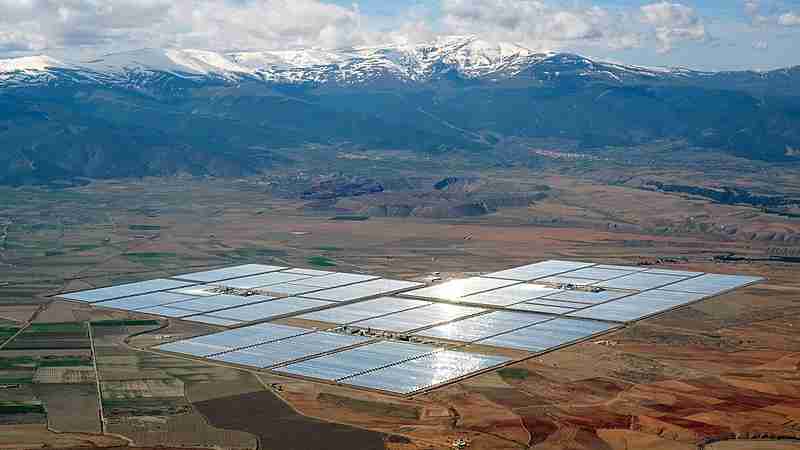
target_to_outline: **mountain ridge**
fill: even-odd
[[[183,173],[221,175],[251,174],[290,162],[304,148],[398,149],[437,154],[452,152],[488,161],[495,150],[503,154],[506,143],[554,140],[584,150],[624,147],[635,153],[640,146],[669,141],[697,151],[721,151],[752,160],[797,161],[800,150],[800,67],[764,72],[702,72],[679,68],[661,69],[594,61],[575,54],[535,52],[520,46],[490,44],[475,38],[450,38],[430,44],[363,48],[346,51],[231,52],[224,55],[200,50],[145,49],[76,62],[42,56],[0,61],[0,184],[46,183],[50,180],[77,177],[106,178]],[[534,164],[523,157],[514,164]]]
[[[384,78],[407,84],[430,82],[442,73],[453,72],[464,79],[497,81],[512,79],[535,67],[560,61],[583,66],[585,74],[605,74],[610,82],[632,77],[667,78],[697,77],[721,72],[705,72],[682,68],[654,68],[595,60],[571,53],[536,52],[518,44],[488,42],[473,36],[440,38],[433,42],[421,44],[377,46],[335,50],[306,49],[302,50],[216,52],[191,49],[143,49],[109,54],[88,60],[58,59],[45,55],[0,60],[0,87],[19,87],[56,81],[63,78],[89,83],[124,84],[135,78],[141,80],[143,74],[166,74],[195,81],[211,80],[231,83],[254,81],[276,84],[360,85]]]

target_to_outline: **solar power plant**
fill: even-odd
[[[619,325],[589,320],[579,320],[563,318],[558,318],[553,320],[536,324],[522,329],[483,340],[477,343],[496,347],[513,348],[533,352],[538,352],[548,350],[591,337],[599,333],[603,333],[619,326]]]
[[[261,303],[209,313],[216,317],[247,322],[258,320],[268,320],[294,313],[330,306],[332,302],[294,297],[288,297]]]
[[[758,277],[712,274],[659,268],[595,264],[569,261],[547,261],[476,277],[450,281],[425,287],[420,283],[386,279],[368,275],[253,264],[181,275],[170,279],[160,279],[65,294],[61,297],[95,305],[225,327],[239,327],[154,347],[159,350],[310,378],[400,394],[416,393],[509,362],[509,358],[454,351],[435,346],[388,341],[352,334],[327,332],[270,323],[242,326],[248,322],[289,317],[355,327],[397,333],[411,333],[415,336],[536,353],[553,350],[624,326],[632,322],[760,281]],[[258,289],[261,295],[247,296],[215,293],[216,288]],[[585,286],[591,289],[578,289],[562,285]]]
[[[715,295],[761,281],[763,278],[758,277],[731,275],[713,274],[705,274],[698,277],[679,282],[662,288],[668,290],[702,293],[704,294]]]
[[[370,341],[372,339],[364,337],[326,332],[315,332],[277,341],[212,356],[211,359],[234,364],[265,368],[341,349]]]
[[[232,288],[243,289],[253,289],[276,284],[303,280],[311,277],[312,276],[281,272],[274,272],[264,274],[245,277],[219,282],[219,284]]]
[[[292,284],[300,284],[306,286],[324,288],[334,288],[377,279],[380,277],[367,275],[347,273],[330,273],[332,274],[322,276],[306,278],[301,281],[297,281]]]
[[[248,264],[237,266],[205,271],[178,275],[171,278],[182,280],[186,280],[203,283],[208,283],[255,275],[282,270],[287,268],[278,266],[255,264]]]
[[[473,342],[540,322],[552,319],[551,315],[533,313],[506,311],[496,311],[486,314],[452,322],[415,333],[416,335],[462,342]]]
[[[482,313],[486,311],[485,309],[449,304],[432,304],[423,307],[390,314],[380,317],[360,321],[352,323],[352,325],[361,328],[376,329],[402,333],[447,322],[468,316]]]
[[[274,370],[277,372],[331,381],[335,381],[367,372],[433,353],[441,350],[440,348],[424,345],[386,341],[382,341],[288,365]]]
[[[549,306],[553,306],[567,308],[575,309],[584,308],[590,305],[586,304],[559,300],[552,300],[544,298],[535,299],[517,305],[521,305],[526,303],[533,304]],[[517,306],[515,304],[512,308]]]
[[[197,297],[192,297],[185,295],[166,292],[156,292],[152,293],[128,297],[96,303],[93,303],[97,306],[116,309],[133,311],[152,307],[165,305],[194,299]]]
[[[569,314],[571,316],[621,322],[628,322],[641,319],[651,315],[672,309],[705,298],[706,294],[678,292],[659,290],[651,290],[609,302],[589,307]]]
[[[354,303],[335,307],[298,316],[299,319],[309,320],[339,324],[347,324],[388,314],[428,305],[431,303],[429,302],[417,300],[388,297],[381,298]]]
[[[449,382],[472,373],[487,369],[509,362],[508,358],[497,356],[482,355],[455,351],[441,351],[433,354],[355,376],[341,380],[342,383],[359,387],[403,394],[409,394]]]
[[[150,280],[121,285],[83,291],[70,293],[60,294],[59,297],[66,299],[94,303],[125,297],[169,290],[189,286],[196,283],[166,279],[154,279]]]
[[[428,287],[407,292],[402,295],[418,298],[422,298],[457,301],[463,297],[484,292],[519,283],[518,281],[479,277],[455,280]]]
[[[658,288],[687,279],[680,276],[641,272],[630,275],[594,284],[594,286],[618,289],[622,289],[645,290]]]
[[[306,297],[339,302],[349,301],[381,295],[393,294],[417,287],[423,286],[421,283],[384,279],[375,279],[377,280],[368,281],[346,286],[305,294]]]
[[[532,284],[517,284],[477,294],[471,295],[458,299],[459,303],[464,303],[499,306],[506,306],[558,293],[563,292],[561,289],[553,288],[542,285]]]
[[[506,279],[521,281],[531,281],[537,279],[555,275],[595,265],[592,263],[588,263],[568,261],[550,260],[492,273],[485,275],[486,277]]]
[[[273,297],[259,295],[247,296],[240,296],[223,294],[210,297],[199,297],[188,300],[175,303],[169,306],[194,311],[197,313],[202,313],[243,306],[267,301],[273,299]]]

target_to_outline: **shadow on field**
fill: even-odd
[[[363,450],[384,450],[384,435],[380,433],[322,421],[300,415],[271,392],[263,391],[193,403],[198,411],[205,416],[214,427],[244,431],[257,435],[260,440],[260,448],[267,449],[296,450],[312,450],[338,448],[349,448]]]

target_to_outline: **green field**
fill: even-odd
[[[18,414],[39,413],[43,414],[47,412],[41,402],[33,401],[22,402],[10,401],[0,401],[0,414]]]
[[[528,370],[520,368],[503,368],[498,371],[498,374],[503,378],[507,380],[525,380],[530,376],[530,372]]]
[[[43,358],[38,361],[38,367],[60,367],[83,366],[91,363],[91,360],[86,358],[67,356],[63,356],[59,357],[49,357]]]
[[[0,327],[0,344],[1,344],[11,337],[20,330],[16,327]]]
[[[369,220],[370,216],[360,215],[338,215],[333,217],[329,220],[340,221],[364,221]]]
[[[136,224],[132,224],[128,226],[128,229],[132,231],[157,231],[161,230],[161,226],[159,225],[152,225]]]
[[[34,333],[82,333],[86,332],[85,324],[80,322],[65,322],[61,323],[45,323],[33,324],[24,330],[23,334]]]
[[[323,267],[333,267],[337,265],[336,262],[324,256],[314,256],[307,259],[308,263],[314,266]]]

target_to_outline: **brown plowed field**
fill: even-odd
[[[214,427],[246,431],[258,436],[260,440],[260,448],[266,450],[285,450],[340,449],[377,450],[384,449],[384,434],[355,428],[349,426],[325,422],[300,415],[271,392],[263,391],[194,403],[198,411],[205,416]]]

